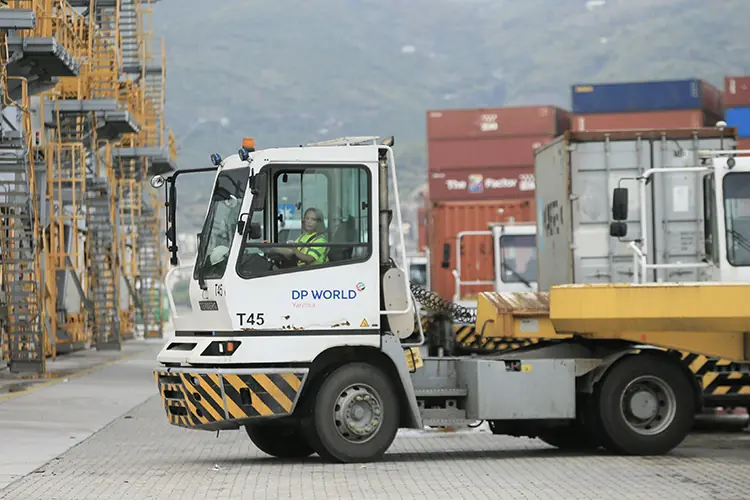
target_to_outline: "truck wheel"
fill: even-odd
[[[594,451],[598,449],[599,445],[591,434],[586,428],[576,423],[566,426],[549,429],[539,432],[537,437],[545,443],[565,451]]]
[[[669,452],[683,441],[692,428],[695,411],[695,401],[692,387],[688,379],[678,366],[653,355],[628,356],[615,365],[605,376],[598,391],[598,406],[601,429],[605,438],[605,446],[613,451],[630,455],[657,455]]]
[[[280,458],[303,458],[315,453],[314,449],[311,447],[303,434],[299,425],[265,422],[261,423],[251,424],[245,426],[246,432],[255,446],[265,453],[272,456]]]
[[[312,404],[312,415],[306,427],[310,441],[320,456],[326,460],[345,463],[374,461],[380,458],[390,446],[395,438],[400,423],[400,406],[396,393],[388,376],[375,366],[364,363],[353,363],[339,367],[322,381]]]

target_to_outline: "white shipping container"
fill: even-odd
[[[538,282],[540,291],[547,291],[554,285],[570,283],[612,283],[633,282],[633,255],[627,243],[640,236],[640,205],[638,184],[635,178],[649,168],[671,168],[701,165],[695,151],[702,149],[735,149],[735,138],[721,138],[719,130],[705,129],[693,131],[684,129],[671,131],[621,131],[609,133],[592,132],[570,133],[559,137],[538,150],[535,159],[537,210]],[[704,214],[701,183],[705,172],[683,173],[670,174],[656,173],[647,187],[647,251],[649,263],[692,263],[701,261],[705,256]],[[609,235],[609,225],[612,220],[611,204],[613,189],[619,186],[629,188],[628,235],[621,241]],[[707,281],[712,277],[703,269],[673,269],[648,271],[645,281]]]

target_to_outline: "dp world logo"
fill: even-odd
[[[356,290],[359,292],[361,292],[365,290],[365,284],[362,282],[358,282],[356,285]]]

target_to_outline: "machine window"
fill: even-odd
[[[198,253],[194,270],[194,279],[198,279],[199,272],[204,279],[219,279],[223,277],[227,265],[229,253],[235,235],[238,220],[249,177],[249,168],[241,168],[223,171],[218,175],[210,203],[209,210],[199,237]]]
[[[521,283],[525,282],[530,283],[537,281],[536,239],[534,235],[504,235],[499,238],[501,271],[500,274],[502,281],[506,283]]]
[[[266,195],[263,209],[252,210],[237,265],[238,275],[247,279],[260,276],[334,266],[366,260],[371,256],[370,197],[370,174],[366,168],[360,165],[311,167],[274,165],[267,168]],[[250,230],[251,224],[257,227],[254,234]]]
[[[730,173],[723,178],[724,203],[727,251],[727,261],[735,267],[750,266],[750,227],[750,173]]]

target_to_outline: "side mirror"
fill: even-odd
[[[153,188],[158,189],[162,187],[164,185],[165,181],[164,177],[160,175],[154,175],[150,180],[150,184]]]
[[[610,236],[618,238],[626,237],[627,233],[627,224],[623,222],[614,222],[610,224]]]
[[[450,243],[445,243],[443,246],[443,259],[441,265],[442,269],[449,269],[450,267],[451,247]]]
[[[612,216],[615,221],[623,221],[628,219],[628,189],[618,187],[613,190],[612,212]]]
[[[249,227],[249,238],[255,240],[259,239],[263,236],[262,235],[261,227],[259,223],[251,223]]]

